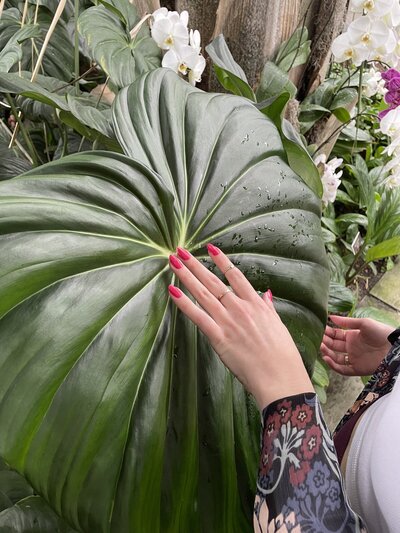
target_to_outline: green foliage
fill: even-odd
[[[288,72],[293,68],[301,65],[307,62],[311,51],[311,42],[308,38],[308,30],[306,27],[302,27],[295,30],[291,37],[281,45],[275,58],[274,62],[283,72]]]
[[[166,286],[172,279],[167,257],[178,244],[186,246],[199,258],[205,260],[204,245],[211,240],[223,248],[259,291],[271,286],[277,308],[293,335],[311,372],[316,357],[326,317],[328,275],[320,227],[320,201],[285,163],[281,138],[274,124],[245,99],[228,95],[209,95],[191,87],[168,69],[160,69],[147,74],[120,92],[114,105],[113,127],[126,156],[103,151],[72,155],[0,184],[2,248],[5,260],[2,265],[0,340],[2,345],[0,451],[74,528],[84,531],[188,531],[194,523],[200,531],[249,531],[258,458],[259,413],[242,388],[225,369],[198,331],[170,305]]]
[[[213,62],[213,66],[218,80],[222,86],[230,93],[245,97],[252,101],[257,101],[254,93],[248,82],[247,78],[242,68],[235,61],[227,45],[223,35],[221,34],[214,39],[206,48],[206,50]]]
[[[161,52],[157,45],[150,35],[147,25],[142,25],[140,30],[132,40],[129,32],[140,21],[133,5],[127,2],[118,2],[114,1],[114,5],[110,2],[102,2],[103,5],[94,6],[86,10],[80,15],[78,23],[79,30],[87,42],[93,56],[115,85],[120,88],[130,84],[140,75],[161,65]],[[118,10],[120,17],[116,13],[117,6],[125,11]]]

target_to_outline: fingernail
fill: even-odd
[[[266,292],[267,297],[269,298],[272,303],[273,300],[273,295],[271,290],[269,288]]]
[[[214,256],[215,256],[219,255],[220,251],[218,248],[213,245],[214,244],[209,243],[208,245],[207,243],[207,248],[208,252]]]
[[[169,285],[168,288],[168,290],[171,296],[176,298],[180,298],[182,295],[183,294],[181,290],[178,288],[172,285]]]
[[[186,260],[190,259],[191,255],[188,251],[180,247],[178,247],[177,250],[178,255],[181,259]]]
[[[174,268],[179,269],[183,266],[181,262],[178,258],[173,255],[170,255],[169,258],[169,260],[171,264]]]

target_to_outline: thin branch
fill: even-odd
[[[29,154],[17,139],[16,139],[15,143],[17,147],[30,163],[33,164],[33,160]],[[0,125],[4,131],[10,138],[12,137],[12,133],[2,120],[0,120]]]

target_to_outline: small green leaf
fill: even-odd
[[[340,108],[333,109],[332,112],[341,122],[346,123],[350,121],[351,121],[351,116],[349,112],[346,108],[342,107],[338,107]]]
[[[331,111],[341,108],[345,107],[346,108],[350,106],[354,106],[357,100],[357,91],[352,88],[346,88],[339,90],[336,94],[330,107]]]
[[[338,224],[342,223],[347,224],[356,224],[362,226],[366,228],[368,227],[368,220],[367,216],[361,214],[355,213],[350,213],[339,216],[335,219]]]
[[[240,78],[228,71],[214,64],[214,69],[218,80],[225,89],[234,94],[238,96],[242,96],[254,101],[256,100],[254,93],[250,86],[244,81]]]
[[[313,384],[317,385],[320,387],[327,387],[329,384],[329,375],[326,367],[323,362],[319,359],[317,359],[315,363],[313,375],[312,373],[312,380]]]
[[[400,236],[396,236],[374,246],[367,251],[366,258],[367,262],[373,261],[391,256],[400,255]]]
[[[281,94],[268,99],[255,105],[260,111],[271,119],[279,127],[281,123],[281,117],[284,109],[286,105],[290,99],[290,95],[287,91]]]
[[[239,78],[244,82],[248,84],[248,81],[244,71],[240,66],[234,59],[225,40],[224,36],[220,34],[208,45],[207,45],[205,49],[215,65]]]
[[[281,45],[274,62],[282,70],[286,72],[295,67],[306,63],[309,57],[311,49],[311,42],[308,38],[308,30],[306,27],[302,27],[295,30],[291,37]]]
[[[267,99],[281,94],[284,92],[288,92],[293,99],[297,91],[296,87],[289,79],[286,73],[282,71],[279,67],[270,61],[267,61],[262,72],[259,86],[256,92],[257,101],[267,100]]]

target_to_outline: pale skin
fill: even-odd
[[[175,287],[170,286],[170,294],[177,307],[189,317],[208,338],[212,346],[222,361],[254,397],[261,410],[274,401],[288,396],[315,391],[313,387],[296,346],[289,332],[274,309],[271,292],[267,290],[262,299],[239,269],[234,268],[227,256],[218,248],[208,244],[208,251],[211,259],[224,275],[233,291],[225,294],[227,286],[186,250],[178,249],[178,254],[170,257],[170,265],[175,274],[199,304],[197,305],[181,291]]]
[[[339,328],[333,328],[327,325],[321,346],[321,353],[323,358],[332,369],[341,374],[347,376],[367,376],[374,373],[382,360],[388,352],[391,346],[387,338],[389,334],[393,331],[393,327],[384,324],[368,318],[352,318],[332,315],[330,319]],[[346,354],[348,363],[346,366]]]
[[[233,292],[227,292],[227,286],[186,250],[179,248],[176,255],[170,256],[170,267],[198,304],[191,300],[178,287],[170,286],[170,294],[177,307],[189,317],[207,337],[220,359],[254,397],[261,410],[274,401],[288,396],[315,391],[290,334],[275,310],[271,291],[267,291],[261,299],[241,271],[233,266],[228,257],[218,247],[207,245],[210,258],[224,275]],[[387,337],[394,328],[368,318],[353,318],[330,316],[331,320],[338,328],[326,327],[321,348],[322,357],[332,369],[344,376],[368,375],[373,373],[390,348]],[[347,354],[349,364],[344,363]]]

